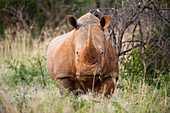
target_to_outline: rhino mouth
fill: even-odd
[[[90,77],[97,76],[101,76],[102,75],[101,72],[96,73],[98,74],[93,73],[89,72],[91,73],[82,73],[78,72],[77,71],[76,76],[85,76]]]
[[[88,77],[92,76],[92,78],[95,74],[95,76],[99,76],[100,75],[101,77],[102,73],[102,68],[99,62],[96,63],[92,65],[88,65],[84,63],[79,63],[76,67],[76,76],[84,76]]]
[[[80,74],[82,75],[77,75],[75,76],[84,77],[94,77],[94,76],[95,75],[84,75]],[[95,77],[97,77],[101,76],[101,74],[99,72],[97,75],[96,73]]]
[[[93,75],[86,75],[80,74],[82,75],[76,75],[76,78],[81,81],[86,81],[95,79],[96,81],[97,78],[101,79],[101,73],[97,73],[99,74],[95,74],[95,76]]]
[[[76,72],[76,75],[79,76],[84,76],[91,77],[89,76],[93,77],[94,75],[97,76],[101,76],[102,74],[101,73],[101,69],[99,68],[88,68],[84,69],[81,70],[80,68],[79,71]]]

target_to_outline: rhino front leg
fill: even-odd
[[[59,85],[58,87],[59,87],[61,94],[65,93],[64,92],[64,89],[66,89],[69,93],[73,91],[74,89],[75,91],[75,80],[73,78],[69,77],[63,77],[65,78],[61,78],[57,80]]]
[[[108,77],[102,81],[101,84],[101,88],[100,86],[101,90],[100,89],[101,92],[103,97],[107,97],[110,98],[114,92],[114,91],[116,87],[116,80],[117,82],[116,78]]]

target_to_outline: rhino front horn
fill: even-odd
[[[92,25],[89,25],[88,30],[88,37],[87,44],[87,48],[91,49],[93,44],[92,41],[91,26]]]

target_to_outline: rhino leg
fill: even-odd
[[[109,77],[107,78],[101,82],[101,90],[100,90],[102,94],[102,96],[110,98],[114,92],[116,85],[116,79],[112,78],[113,77]]]
[[[67,89],[68,92],[70,92],[74,90],[75,88],[75,84],[74,86],[75,82],[73,78],[65,77],[66,78],[62,78],[58,79],[58,83],[62,86],[59,86],[59,88],[62,95],[64,92],[64,88]]]

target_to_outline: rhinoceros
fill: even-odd
[[[119,74],[118,57],[116,52],[113,46],[109,42],[106,38],[104,31],[104,29],[110,25],[110,16],[105,15],[99,20],[97,17],[90,13],[88,13],[80,17],[77,21],[73,15],[68,15],[67,18],[68,24],[74,27],[74,30],[63,35],[57,37],[53,39],[50,43],[48,47],[47,54],[47,66],[48,72],[52,79],[52,80],[56,81],[70,92],[76,95],[83,93],[94,92],[92,93],[102,94],[107,97],[112,95],[116,87],[116,82],[117,84]]]

